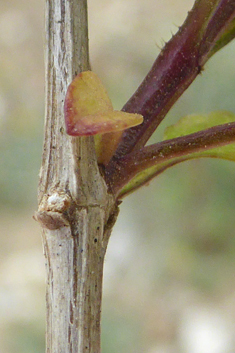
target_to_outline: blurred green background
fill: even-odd
[[[109,245],[105,265],[102,331],[102,353],[232,353],[235,349],[235,182],[235,163],[216,160],[198,160],[185,163],[168,170],[147,186],[125,199]],[[43,0],[0,0],[0,214],[0,353],[44,353],[45,290],[44,285],[44,264],[39,225],[31,218],[37,207],[37,184],[42,150],[44,109],[43,18]],[[193,0],[92,0],[89,1],[90,45],[92,68],[102,79],[116,108],[121,108],[143,79],[163,45],[182,23],[193,4]],[[166,126],[191,113],[223,109],[235,112],[235,43],[230,44],[209,61],[202,73],[170,112],[150,142],[159,140]]]

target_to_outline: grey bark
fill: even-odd
[[[112,195],[108,194],[106,185],[100,174],[95,154],[93,137],[72,138],[65,133],[63,106],[67,87],[75,75],[89,68],[87,17],[87,5],[86,0],[46,0],[45,9],[46,36],[45,45],[46,91],[45,131],[44,144],[39,186],[39,207],[35,217],[41,224],[43,228],[43,243],[46,262],[47,281],[46,296],[47,323],[46,336],[46,353],[100,353],[100,322],[102,287],[103,263],[108,240],[117,215],[117,207]]]

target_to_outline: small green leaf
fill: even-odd
[[[204,65],[207,60],[214,54],[219,50],[229,43],[235,36],[235,7],[234,0],[198,0],[195,4],[195,10],[200,18],[203,13],[207,16],[204,19],[204,23],[201,27],[201,34],[200,47],[199,51],[200,53],[200,57],[199,61],[200,65]]]
[[[231,143],[221,147],[212,148],[204,151],[192,153],[173,158],[160,162],[137,173],[119,192],[119,198],[121,198],[132,192],[136,189],[148,183],[152,179],[168,168],[174,165],[187,160],[203,157],[219,158],[228,160],[235,161],[235,143]],[[165,129],[164,140],[170,140],[182,136],[189,135],[196,132],[205,130],[214,126],[222,125],[231,122],[235,122],[235,114],[225,111],[218,111],[207,114],[195,114],[184,117],[175,124]]]
[[[235,114],[227,111],[217,111],[207,114],[192,114],[180,119],[177,123],[166,128],[164,134],[164,140],[170,139],[191,134],[198,131],[204,130],[211,127],[224,124],[235,121]]]
[[[235,121],[235,114],[227,111],[216,111],[208,114],[195,114],[187,116],[181,119],[174,125],[168,127],[165,131],[164,136],[164,140],[166,140],[174,138],[191,134],[195,132],[204,130],[217,125],[220,125]],[[235,161],[235,143],[233,144],[228,144],[228,145],[211,149],[201,152],[194,153],[190,155],[190,158],[206,157],[219,158]]]
[[[235,38],[235,19],[233,19],[224,30],[216,41],[210,53],[209,57],[210,57],[215,54],[215,53],[226,45]]]

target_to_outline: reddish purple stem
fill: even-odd
[[[113,165],[113,170],[110,174],[106,174],[107,179],[114,194],[118,194],[118,191],[134,177],[139,172],[160,163],[168,161],[172,159],[186,156],[195,153],[204,151],[235,142],[235,122],[215,126],[211,128],[188,135],[164,141],[145,147],[138,151],[134,151],[120,159]],[[187,159],[183,157],[180,161]],[[178,163],[173,160],[173,164]]]
[[[107,182],[114,193],[118,194],[121,188],[138,173],[162,160],[158,151],[168,148],[168,153],[160,153],[166,157],[161,161],[178,156],[184,156],[191,153],[233,142],[235,128],[234,124],[221,126],[181,138],[163,142],[144,148],[145,144],[173,105],[201,71],[202,67],[211,55],[230,41],[235,34],[226,30],[235,16],[235,0],[196,0],[193,8],[189,13],[185,22],[174,37],[167,43],[154,63],[150,71],[135,93],[125,105],[123,111],[144,115],[144,122],[140,125],[127,130],[123,134],[116,151],[110,162],[105,168],[105,176]],[[223,34],[228,35],[224,41]],[[146,182],[149,177],[146,175]]]
[[[142,124],[127,130],[123,134],[121,140],[113,158],[114,161],[131,152],[142,148],[175,102],[192,82],[201,71],[202,67],[208,58],[213,46],[219,35],[224,28],[235,17],[235,0],[221,0],[218,4],[218,0],[198,0],[195,4],[183,25],[172,39],[168,42],[154,63],[150,71],[140,86],[123,108],[123,111],[134,113],[138,113],[144,116],[144,121]]]

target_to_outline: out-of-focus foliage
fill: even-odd
[[[43,37],[42,2],[38,2],[34,1],[32,6],[28,6],[28,1],[21,2],[16,0],[11,2],[0,1],[0,118],[0,207],[13,207],[18,208],[32,205],[32,200],[36,206],[36,193],[37,179],[40,163],[40,157],[42,141],[43,117],[44,78],[43,65],[43,53],[42,48]]]
[[[234,271],[235,263],[235,216],[235,189],[234,185],[235,163],[226,161],[198,160],[185,163],[168,170],[149,185],[126,198],[121,206],[120,218],[116,226],[108,249],[105,266],[103,308],[103,353],[223,353],[232,352],[234,347],[235,295]],[[44,79],[43,56],[43,1],[30,0],[0,0],[0,200],[1,207],[0,222],[0,353],[44,352],[44,261],[41,248],[39,227],[31,218],[36,206],[36,190],[42,147]],[[98,74],[107,89],[115,108],[120,109],[149,70],[164,40],[168,40],[182,23],[194,0],[167,0],[163,1],[147,0],[96,0],[89,3],[91,63],[92,70]],[[161,140],[165,127],[175,123],[183,116],[193,113],[206,113],[216,110],[227,110],[235,112],[235,102],[233,95],[235,78],[234,61],[235,43],[231,43],[209,61],[202,73],[170,112],[150,142]]]

